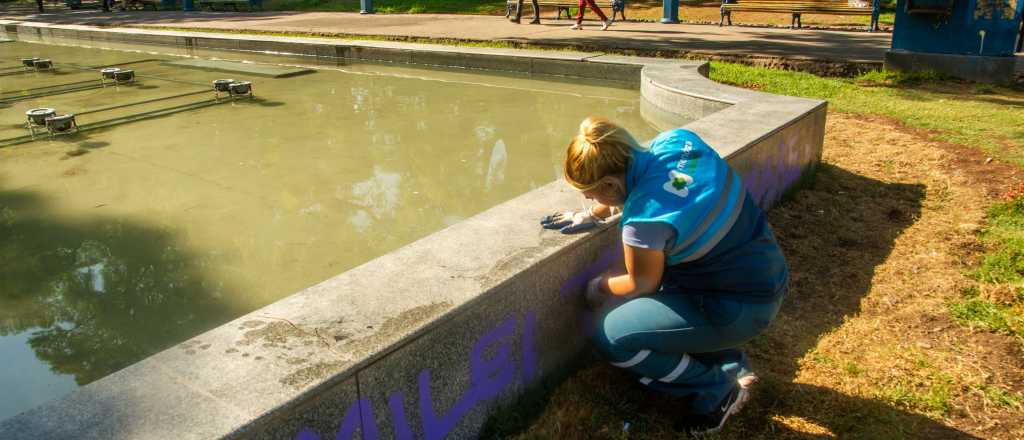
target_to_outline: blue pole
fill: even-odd
[[[361,6],[360,14],[374,14],[373,4],[372,0],[360,0],[360,8]]]
[[[183,0],[182,5],[182,11],[188,12],[189,11],[194,11],[194,4],[193,0]]]
[[[663,16],[660,23],[670,24],[679,23],[678,14],[679,4],[679,0],[663,0]]]

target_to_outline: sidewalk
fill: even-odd
[[[585,21],[586,29],[581,31],[570,30],[571,20],[542,19],[542,25],[514,24],[499,16],[422,14],[405,15],[391,14],[362,15],[354,13],[306,12],[271,12],[253,13],[149,11],[106,13],[95,11],[82,11],[27,15],[0,11],[0,18],[46,23],[106,26],[162,26],[215,30],[308,33],[323,35],[366,35],[401,38],[451,39],[469,41],[507,41],[548,46],[563,46],[592,51],[607,50],[636,51],[649,55],[660,53],[677,56],[739,57],[772,58],[791,60],[818,60],[843,63],[880,65],[885,52],[890,46],[891,34],[844,31],[778,29],[774,28],[728,27],[692,24],[666,24],[646,22],[617,22],[607,31],[600,31],[599,21]]]

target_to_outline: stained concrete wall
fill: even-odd
[[[78,438],[83,439],[140,438],[428,439],[475,437],[493,406],[517,395],[528,384],[564,366],[584,350],[591,318],[580,297],[585,281],[622,258],[617,228],[609,223],[588,234],[568,236],[538,228],[537,219],[554,208],[578,206],[579,195],[556,181],[180,344],[78,390],[66,397],[0,423],[0,439]],[[300,53],[326,63],[341,62],[330,54],[395,62],[407,62],[620,79],[640,87],[651,122],[663,128],[674,128],[681,115],[702,117],[689,125],[734,165],[761,206],[769,206],[819,161],[824,128],[825,102],[775,96],[720,85],[706,80],[702,63],[584,54],[457,48],[435,46],[263,38],[258,40],[183,33],[116,31],[6,23],[18,36],[45,40],[49,36],[165,44],[187,52],[209,47]]]

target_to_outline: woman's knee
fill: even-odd
[[[597,349],[607,356],[628,348],[622,346],[622,338],[635,331],[636,321],[633,317],[635,305],[631,305],[631,302],[627,302],[606,312],[596,323],[595,330],[592,338]]]
[[[619,305],[605,313],[597,322],[593,339],[598,348],[607,354],[624,351],[637,351],[648,348],[643,342],[644,338],[638,336],[653,332],[678,329],[689,325],[684,318],[663,301],[650,297],[642,297],[633,299]]]

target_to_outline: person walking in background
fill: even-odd
[[[518,0],[517,5],[516,12],[514,18],[510,18],[510,21],[514,23],[520,23],[524,1],[525,0]],[[534,18],[529,24],[540,24],[539,6],[537,0],[531,0],[534,12]]]
[[[44,11],[44,9],[43,0],[36,0],[37,8],[39,13],[43,13]]]
[[[601,30],[605,30],[610,26],[610,22],[601,9],[593,0],[579,0],[578,7],[578,13],[576,19],[576,23],[570,28],[574,30],[581,30],[584,11],[587,5],[601,18],[603,24]]]

